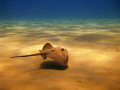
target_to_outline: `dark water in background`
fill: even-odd
[[[33,20],[40,19],[38,20],[45,19],[107,19],[115,19],[120,18],[120,1],[118,0],[0,0],[0,19],[5,20]]]

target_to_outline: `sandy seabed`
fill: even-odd
[[[79,20],[67,20],[65,21],[41,21],[37,22],[33,21],[8,21],[0,22],[0,90],[120,90],[120,22],[115,20],[85,20],[87,21]],[[42,49],[43,45],[48,42],[55,46],[60,46],[67,49],[69,54],[69,58],[68,65],[64,66],[54,61],[49,58],[47,60],[43,60],[41,56],[26,57],[20,58],[10,58],[11,56],[31,54],[39,52],[39,49]]]

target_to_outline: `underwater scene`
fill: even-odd
[[[92,1],[86,0],[57,0],[31,0],[27,1],[21,0],[16,1],[14,0],[1,0],[0,3],[0,64],[0,90],[120,90],[120,84],[119,86],[120,80],[120,13],[119,0],[90,0]],[[44,60],[44,58],[42,55],[36,56],[26,57],[10,58],[15,56],[28,55],[42,52],[43,48],[46,43],[50,43],[54,47],[60,46],[62,51],[67,50],[68,54],[68,61],[65,65],[58,62],[53,58],[49,57],[50,55]],[[56,53],[52,56],[55,57],[60,58],[63,56],[57,57]]]

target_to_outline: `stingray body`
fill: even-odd
[[[46,43],[43,47],[43,49],[38,51],[41,53],[32,54],[28,55],[18,56],[11,57],[11,58],[22,57],[34,56],[41,55],[42,56],[44,60],[48,57],[54,60],[59,63],[64,64],[62,65],[67,65],[68,61],[68,53],[67,49],[62,48],[59,46],[54,48],[50,43]]]

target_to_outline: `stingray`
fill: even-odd
[[[39,53],[27,55],[17,56],[10,57],[12,58],[21,57],[25,57],[34,56],[41,55],[44,60],[48,57],[54,60],[59,63],[64,64],[62,65],[67,65],[68,61],[68,53],[67,49],[61,48],[60,46],[56,47],[53,47],[50,43],[47,43],[43,46],[42,50],[39,50]]]

